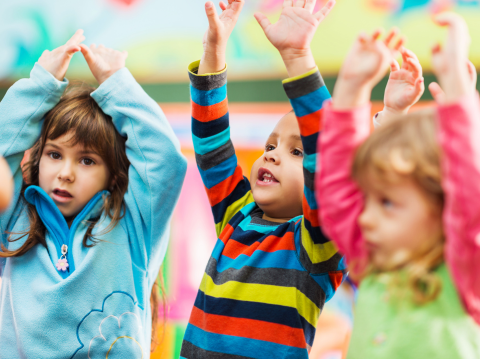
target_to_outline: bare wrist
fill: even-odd
[[[222,71],[225,67],[226,63],[225,58],[225,51],[221,52],[204,52],[201,59],[198,71],[198,75],[201,75],[209,73],[216,73]]]
[[[284,62],[289,78],[300,76],[316,68],[316,64],[310,49],[303,49],[299,50],[295,49],[287,49],[289,50],[280,51],[280,54]]]

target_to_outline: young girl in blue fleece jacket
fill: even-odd
[[[149,296],[165,254],[169,235],[168,225],[184,179],[186,163],[173,132],[160,108],[143,90],[124,66],[127,54],[98,46],[87,47],[81,43],[84,39],[80,29],[67,43],[51,52],[46,51],[35,65],[29,79],[22,79],[11,87],[0,105],[0,155],[5,157],[13,174],[15,185],[14,197],[10,206],[0,217],[2,248],[0,255],[0,273],[2,277],[0,296],[0,358],[149,358],[152,318]],[[84,86],[65,91],[68,84],[64,77],[72,55],[81,51],[100,86],[93,92]],[[31,148],[30,159],[24,168],[26,185],[23,180],[20,164],[26,150]]]

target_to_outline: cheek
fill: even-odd
[[[42,157],[39,163],[39,184],[42,189],[45,186],[55,178],[55,170],[54,166],[47,164],[48,161],[43,159],[43,157]]]
[[[262,156],[254,162],[254,163],[251,170],[250,177],[251,187],[252,185],[252,188],[256,181],[258,173],[258,169],[259,169],[261,165],[261,161],[263,157],[264,156]]]

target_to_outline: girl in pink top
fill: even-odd
[[[473,91],[467,56],[470,40],[465,21],[455,14],[447,13],[436,16],[436,23],[448,27],[449,33],[444,49],[437,45],[433,50],[433,67],[441,86],[433,84],[432,91],[439,103],[436,111],[429,110],[386,121],[370,137],[370,93],[392,61],[396,51],[390,47],[391,35],[383,42],[379,41],[379,30],[371,38],[361,34],[342,67],[333,95],[333,101],[325,107],[323,131],[319,139],[318,175],[315,182],[321,224],[326,235],[335,242],[348,261],[352,277],[359,282],[359,295],[348,358],[480,358],[480,186],[480,103],[477,92]]]

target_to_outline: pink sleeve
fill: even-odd
[[[438,107],[439,141],[443,151],[442,165],[443,187],[445,191],[444,227],[446,238],[445,258],[460,296],[468,313],[480,324],[480,101],[476,92],[475,95],[464,97],[455,104]]]
[[[319,219],[323,230],[329,239],[335,242],[340,252],[346,257],[347,263],[355,263],[355,270],[361,270],[366,263],[367,253],[357,220],[363,208],[363,196],[356,184],[351,178],[351,168],[355,151],[362,142],[370,135],[370,118],[371,104],[349,111],[334,111],[330,102],[326,107],[324,113],[324,127],[319,137],[317,153],[319,171],[315,181],[316,194],[319,207]]]

